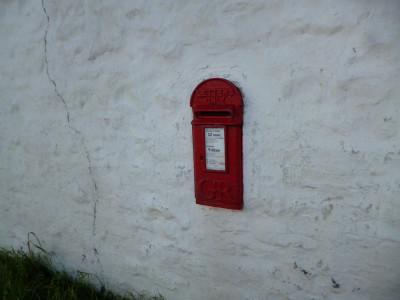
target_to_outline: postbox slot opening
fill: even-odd
[[[201,119],[214,118],[231,118],[232,116],[232,112],[230,111],[199,111],[197,112],[196,113],[197,117]]]

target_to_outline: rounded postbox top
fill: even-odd
[[[221,125],[239,125],[243,123],[243,103],[241,94],[238,88],[234,84],[227,80],[220,78],[211,78],[200,83],[193,91],[190,102],[193,112],[193,116],[192,125],[199,125],[210,124]]]
[[[191,96],[190,105],[192,107],[199,105],[226,105],[226,104],[238,106],[243,106],[242,96],[238,88],[231,82],[225,79],[219,78],[211,78],[204,81],[197,85],[193,92]]]

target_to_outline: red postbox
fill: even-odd
[[[243,205],[242,144],[243,103],[240,91],[234,84],[227,80],[219,78],[212,78],[201,82],[193,91],[190,102],[193,112],[192,130],[193,134],[194,176],[196,203],[204,205],[233,209],[241,209]]]

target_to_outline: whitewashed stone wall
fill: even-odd
[[[81,270],[97,274],[108,288],[121,292],[137,289],[152,294],[160,293],[170,299],[399,299],[400,286],[400,1],[235,1],[88,1],[0,1],[0,241],[2,246],[26,247],[27,232],[34,231],[57,262],[72,271]],[[245,104],[243,135],[244,167],[244,210],[235,211],[197,206],[194,201],[190,95],[196,84],[209,77],[222,77],[234,82],[242,91]]]

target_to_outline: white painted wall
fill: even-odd
[[[400,1],[369,1],[182,1],[10,1],[0,1],[0,241],[2,246],[25,247],[28,232],[35,232],[60,265],[97,274],[109,288],[122,292],[135,288],[173,299],[397,299],[400,292],[400,120]],[[239,86],[244,96],[245,110],[243,133],[244,167],[244,210],[235,211],[197,206],[194,201],[190,96],[196,84],[209,77],[224,77]]]

